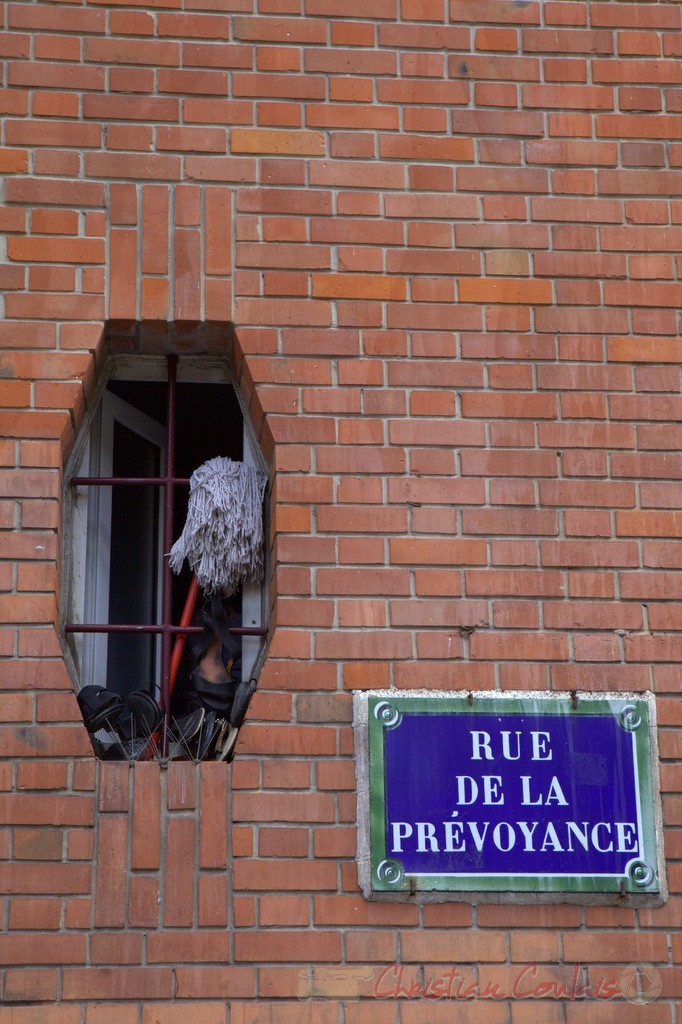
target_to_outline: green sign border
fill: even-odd
[[[652,752],[656,752],[653,697],[645,695],[581,695],[574,701],[570,695],[528,694],[412,695],[376,691],[355,696],[367,701],[367,727],[369,744],[369,855],[372,893],[414,894],[431,892],[497,894],[564,894],[605,895],[624,897],[632,902],[660,903],[664,899],[665,881],[658,837],[661,829],[658,791],[655,787]],[[395,724],[396,716],[408,713],[461,714],[486,713],[509,715],[611,715],[619,717],[621,726],[634,736],[644,854],[641,859],[630,863],[628,875],[561,876],[439,875],[403,874],[400,862],[388,856],[386,839],[384,741],[385,730]]]

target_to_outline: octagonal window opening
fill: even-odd
[[[170,726],[173,650],[178,638],[201,634],[204,623],[201,615],[202,595],[189,627],[180,630],[194,576],[185,563],[179,576],[169,572],[167,554],[186,521],[190,476],[205,461],[220,456],[263,470],[265,465],[237,396],[226,362],[220,359],[130,356],[110,358],[100,388],[100,396],[80,435],[65,476],[66,528],[64,532],[62,613],[64,649],[79,690],[94,685],[127,702],[132,693],[146,692],[164,710],[166,735]],[[225,602],[230,636],[237,649],[228,665],[236,686],[256,675],[264,648],[266,601],[262,584],[246,584]],[[93,742],[98,755],[136,759],[135,746],[115,744],[111,755],[104,755]],[[178,680],[180,686],[188,671],[188,642]],[[167,735],[155,752],[164,757],[169,752]]]

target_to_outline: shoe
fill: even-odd
[[[257,681],[253,678],[247,681],[243,681],[236,690],[229,718],[230,724],[236,728],[240,728],[245,716],[252,697],[256,689]]]
[[[206,710],[201,706],[187,716],[172,719],[168,729],[168,760],[184,756],[189,759],[193,759],[190,745],[200,733],[203,725]]]
[[[146,690],[136,690],[128,696],[128,705],[132,722],[134,735],[148,740],[156,733],[164,719],[164,715],[156,701]]]
[[[240,643],[230,634],[226,613],[219,595],[215,594],[204,602],[201,614],[203,621],[204,630],[203,634],[189,635],[187,642],[187,647],[190,652],[193,670],[199,664],[215,635],[220,638],[223,649],[223,658],[225,662],[238,658],[240,654]]]
[[[215,749],[216,753],[215,760],[230,762],[232,761],[234,749],[239,731],[239,729],[229,724],[229,721],[225,721],[217,738]]]
[[[199,707],[204,707],[207,712],[214,711],[219,717],[227,717],[232,706],[235,694],[235,683],[231,678],[223,683],[212,683],[203,676],[199,670],[195,669],[183,691],[183,700],[189,710],[193,710]]]
[[[89,685],[82,688],[77,695],[77,700],[82,713],[87,730],[91,733],[97,732],[101,727],[106,725],[110,727],[118,721],[125,707],[125,702],[123,697],[98,685]]]
[[[252,697],[256,689],[256,679],[241,682],[237,688],[228,720],[223,724],[216,741],[216,760],[224,760],[228,762],[232,760],[237,737]]]
[[[187,714],[201,706],[208,712],[215,711],[218,718],[228,717],[237,685],[231,670],[234,663],[240,660],[241,646],[230,634],[224,607],[219,595],[214,595],[203,604],[201,613],[204,629],[203,633],[188,636],[186,648],[186,659],[183,673],[173,691],[171,713],[176,717]],[[214,683],[204,676],[200,667],[207,651],[217,636],[222,646],[222,662],[227,668],[228,679],[221,683]]]
[[[207,758],[212,751],[213,747],[219,728],[219,722],[215,711],[208,711],[205,716],[201,732],[198,738],[196,756],[196,761],[201,761]]]
[[[102,728],[96,733],[91,733],[90,736],[95,754],[100,760],[127,760],[127,752],[123,741],[115,729],[109,730]]]

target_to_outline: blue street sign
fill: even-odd
[[[444,891],[659,894],[661,890],[650,739],[651,709],[647,698],[566,697],[478,695],[475,699],[447,696],[405,696],[388,693],[366,697],[369,738],[371,891],[377,892]]]

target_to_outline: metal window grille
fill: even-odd
[[[166,444],[165,474],[160,477],[74,477],[70,482],[71,486],[152,486],[164,489],[164,519],[162,583],[162,606],[161,623],[154,624],[66,623],[66,633],[100,633],[161,634],[161,705],[166,718],[165,736],[167,737],[170,711],[170,671],[172,638],[179,635],[200,634],[205,630],[200,626],[177,626],[172,624],[172,575],[167,556],[173,544],[174,533],[173,512],[175,487],[189,487],[189,479],[175,476],[175,425],[177,382],[177,356],[170,354],[167,358]],[[262,627],[242,627],[230,627],[230,634],[242,636],[265,636],[268,630]]]

